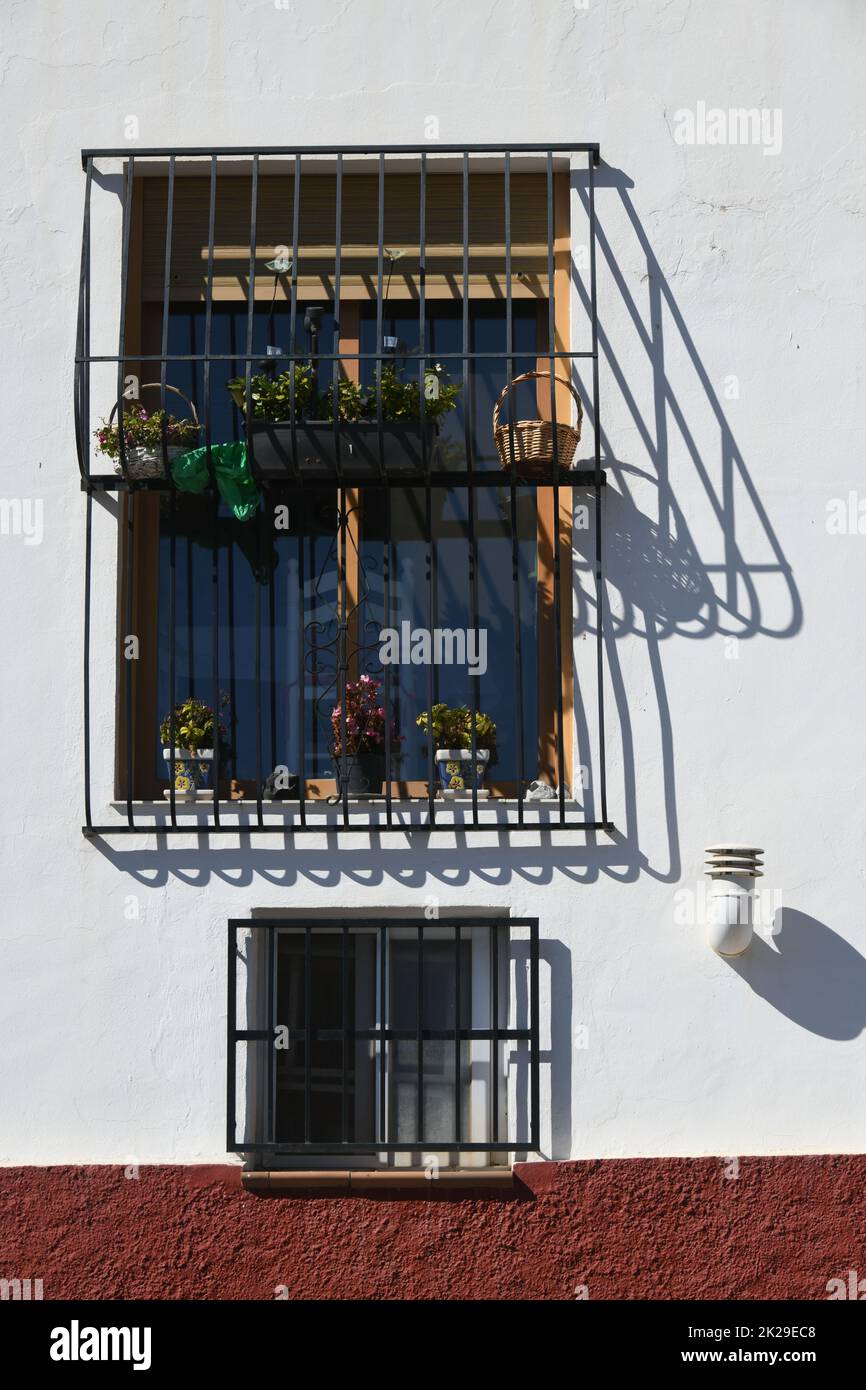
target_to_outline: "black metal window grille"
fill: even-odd
[[[82,487],[87,496],[84,650],[84,730],[85,834],[237,831],[238,827],[288,835],[332,829],[369,834],[371,827],[418,831],[527,826],[544,830],[609,830],[605,761],[603,659],[602,491],[605,480],[600,458],[595,193],[596,144],[437,146],[433,152],[405,146],[321,148],[87,150],[81,156],[86,178],[75,383],[76,438]],[[175,727],[177,615],[174,560],[170,566],[169,628],[170,758],[166,808],[137,804],[133,766],[136,711],[132,662],[119,660],[125,818],[105,825],[93,820],[91,785],[92,536],[94,498],[109,491],[125,498],[125,610],[118,626],[128,635],[132,626],[137,497],[144,491],[168,490],[171,525],[177,512],[165,431],[162,438],[163,480],[140,480],[129,469],[124,436],[125,374],[130,361],[151,368],[165,410],[170,363],[200,363],[203,374],[203,438],[207,448],[214,541],[211,610],[211,704],[219,707],[222,685],[220,653],[222,625],[217,539],[221,515],[214,458],[210,380],[214,363],[230,360],[243,363],[246,446],[263,499],[254,527],[259,556],[278,500],[288,486],[303,516],[310,488],[326,482],[339,488],[338,545],[344,554],[349,546],[347,488],[383,487],[386,509],[381,564],[385,621],[391,616],[394,556],[388,532],[391,490],[416,486],[423,495],[428,627],[433,630],[433,490],[466,488],[470,627],[479,630],[478,488],[505,487],[512,519],[524,489],[550,489],[557,518],[561,489],[584,489],[594,499],[598,766],[593,791],[593,816],[566,792],[562,666],[572,658],[562,639],[562,583],[570,583],[570,567],[562,555],[558,524],[553,525],[553,659],[556,712],[556,797],[551,803],[527,803],[525,789],[526,746],[535,737],[521,719],[523,666],[517,526],[513,523],[514,680],[518,781],[512,803],[484,802],[474,780],[464,802],[443,805],[437,798],[433,733],[427,737],[427,795],[408,815],[393,792],[397,753],[392,734],[393,670],[383,670],[385,791],[377,801],[357,804],[349,791],[345,688],[359,653],[350,651],[350,626],[355,617],[342,579],[333,602],[334,703],[343,710],[337,803],[328,809],[307,799],[303,746],[296,749],[301,785],[279,815],[264,795],[262,653],[275,634],[265,631],[261,584],[255,593],[255,799],[241,807],[222,799],[219,739],[214,745],[214,800],[207,808],[179,806],[175,791]],[[470,189],[476,160],[487,170],[493,154],[503,182],[506,350],[482,355],[502,359],[503,380],[511,380],[515,366],[511,197],[512,159],[534,157],[543,171],[546,202],[547,351],[550,375],[585,358],[590,367],[594,451],[592,466],[568,472],[559,465],[555,390],[549,394],[554,443],[549,475],[535,478],[475,465],[468,404],[465,410],[465,466],[458,472],[441,467],[425,425],[425,372],[432,354],[425,352],[425,224],[430,168],[440,156],[456,157],[460,169],[462,238],[460,290],[462,348],[445,354],[459,369],[464,401],[472,401],[474,354],[470,347]],[[333,468],[325,472],[302,467],[308,426],[297,419],[291,378],[290,444],[280,454],[281,477],[269,475],[269,429],[253,419],[251,391],[259,354],[253,348],[257,262],[256,222],[259,191],[270,160],[288,162],[292,175],[289,347],[275,358],[293,366],[308,356],[299,348],[299,221],[306,161],[332,160],[335,173],[333,304],[340,305],[342,194],[354,160],[374,161],[377,183],[377,249],[374,281],[375,351],[345,351],[335,315],[329,352],[318,352],[319,369],[331,374],[333,397]],[[383,364],[387,363],[385,191],[389,159],[417,170],[419,182],[418,369],[420,424],[416,454],[395,469],[389,464],[390,432],[382,400]],[[170,353],[173,200],[178,162],[206,159],[210,163],[203,351]],[[557,347],[554,317],[554,161],[586,158],[589,249],[590,342],[585,348]],[[136,169],[158,161],[168,176],[160,353],[144,354],[127,343],[131,226]],[[245,351],[213,352],[217,188],[221,161],[248,160],[251,177]],[[117,354],[91,352],[91,197],[101,160],[123,161],[120,310]],[[337,409],[341,365],[351,359],[374,374],[376,444],[362,465],[343,439],[348,430]],[[118,473],[96,473],[91,464],[91,373],[98,363],[117,366]],[[471,764],[477,762],[476,717],[481,707],[479,677],[467,674],[466,703],[471,712]],[[298,624],[297,669],[303,673],[309,657],[304,626]],[[428,709],[435,701],[435,673],[428,666]],[[298,740],[305,738],[304,680]],[[308,578],[299,570],[301,610]],[[514,419],[507,419],[514,458]]]
[[[278,1157],[299,1154],[384,1154],[537,1152],[539,1148],[539,943],[537,918],[438,918],[438,921],[256,918],[228,922],[227,1150]]]

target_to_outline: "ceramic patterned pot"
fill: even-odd
[[[443,796],[450,798],[471,795],[473,789],[481,792],[491,753],[488,749],[476,749],[474,772],[471,750],[465,749],[439,749],[436,753],[436,759]]]
[[[174,777],[175,798],[179,800],[189,800],[204,799],[203,793],[207,790],[210,779],[213,756],[213,749],[200,749],[193,752],[187,749],[175,748],[174,753],[175,764]],[[163,748],[163,757],[169,766],[170,778],[171,748]]]

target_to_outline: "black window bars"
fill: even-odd
[[[473,829],[610,830],[606,788],[603,667],[602,491],[605,481],[600,455],[595,195],[596,144],[296,147],[84,150],[81,163],[86,174],[75,374],[75,427],[81,485],[86,494],[84,688],[85,835],[125,833],[235,833],[240,829],[289,835],[335,830],[367,834],[378,829],[427,832]],[[262,604],[258,586],[255,597],[255,801],[238,803],[222,798],[219,738],[213,741],[213,801],[179,805],[175,791],[176,603],[174,562],[176,499],[172,485],[165,422],[162,427],[162,477],[141,478],[129,467],[124,420],[126,365],[157,365],[160,406],[165,412],[169,363],[200,363],[204,381],[202,421],[213,507],[210,681],[214,711],[219,708],[221,615],[218,552],[219,499],[212,435],[211,368],[218,361],[244,364],[245,446],[264,500],[255,523],[257,548],[278,495],[264,465],[269,427],[254,420],[251,393],[258,353],[254,349],[258,203],[269,160],[292,173],[289,351],[275,354],[291,368],[285,480],[303,516],[311,486],[327,482],[339,488],[338,547],[344,557],[350,545],[348,487],[423,488],[426,608],[429,630],[433,630],[433,488],[466,488],[470,625],[480,629],[477,488],[506,488],[511,522],[517,779],[513,795],[481,800],[476,777],[463,799],[443,803],[435,793],[433,728],[427,733],[427,795],[401,800],[393,791],[392,670],[384,667],[384,794],[356,802],[349,789],[345,691],[351,668],[350,624],[354,619],[343,568],[335,608],[335,693],[342,712],[337,795],[328,802],[307,797],[305,679],[299,675],[298,792],[292,801],[269,802],[262,792]],[[103,492],[125,495],[126,605],[117,629],[132,629],[137,494],[153,490],[170,492],[169,692],[170,752],[167,805],[137,800],[134,778],[135,700],[132,661],[120,662],[119,707],[125,768],[122,815],[106,824],[93,816],[91,780],[93,543],[94,496]],[[511,381],[515,364],[512,244],[512,160],[516,155],[541,172],[546,207],[547,357],[551,379],[558,363],[591,362],[593,466],[570,470],[560,467],[556,394],[551,383],[552,458],[549,469],[530,478],[517,470],[513,418],[509,415],[511,469],[475,467],[469,407],[475,358],[499,358]],[[306,161],[330,161],[334,178],[333,304],[340,305],[344,186],[353,173],[375,170],[377,180],[375,297],[376,351],[345,351],[336,312],[331,353],[317,353],[320,364],[331,364],[333,467],[302,467],[308,430],[295,405],[295,364],[307,357],[298,347],[300,215]],[[563,664],[572,654],[562,646],[562,586],[572,574],[560,555],[560,491],[579,488],[594,501],[598,768],[593,785],[593,817],[567,792],[564,740]],[[545,802],[526,801],[526,746],[535,731],[525,729],[516,497],[526,488],[552,490],[552,630],[556,724],[555,797]],[[417,173],[419,183],[418,354],[419,424],[417,450],[394,469],[389,462],[389,426],[383,407],[385,244],[385,193],[389,159]],[[209,179],[204,345],[200,353],[169,353],[173,215],[177,173],[206,159]],[[425,350],[427,197],[431,172],[439,166],[459,169],[462,246],[457,298],[462,307],[461,351],[431,354]],[[554,172],[586,156],[591,346],[582,350],[557,346],[554,319],[555,242]],[[251,187],[245,349],[227,354],[212,351],[217,195],[220,160],[248,168]],[[506,349],[495,353],[470,350],[470,189],[476,159],[487,172],[493,163],[501,175],[504,212],[504,300]],[[134,188],[138,169],[153,173],[155,160],[167,181],[160,353],[144,354],[127,340]],[[121,161],[120,191],[122,208],[118,353],[91,352],[91,200],[100,160]],[[431,356],[451,358],[463,369],[466,469],[444,469],[425,425],[425,376]],[[341,365],[374,363],[374,444],[363,468],[343,437],[350,432],[338,406]],[[101,475],[91,468],[91,373],[96,364],[116,365],[117,472]],[[390,619],[394,557],[387,522],[381,560],[385,622]],[[470,766],[477,765],[478,678],[468,675]],[[309,660],[303,622],[298,623],[297,656],[299,674]],[[297,569],[300,611],[305,614],[305,580],[302,545]],[[435,700],[433,665],[427,671],[428,710]]]
[[[421,1163],[428,1154],[535,1152],[540,1151],[539,930],[536,918],[443,918],[431,921],[262,917],[228,922],[227,1021],[227,1150],[232,1152],[280,1157],[303,1154],[418,1154]]]

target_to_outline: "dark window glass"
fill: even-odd
[[[254,797],[256,762],[255,610],[257,585],[261,607],[261,762],[263,778],[278,764],[312,779],[332,776],[330,713],[336,701],[338,492],[306,486],[302,494],[288,486],[277,498],[289,507],[290,525],[285,531],[237,521],[221,504],[216,524],[220,688],[228,697],[229,752],[222,769]],[[479,627],[485,629],[487,669],[475,683],[477,706],[497,722],[498,756],[492,777],[500,782],[536,776],[537,685],[537,529],[535,495],[531,489],[517,490],[518,575],[523,668],[524,767],[517,768],[515,642],[509,489],[506,485],[475,488]],[[378,661],[382,629],[428,626],[424,489],[363,489],[360,506],[359,669],[383,675]],[[192,695],[213,704],[212,639],[214,514],[211,499],[178,494],[175,501],[176,700]],[[473,626],[470,587],[469,502],[467,488],[434,489],[432,496],[433,576],[433,628],[466,630]],[[415,720],[428,703],[428,669],[403,663],[391,668],[393,709],[402,741],[393,774],[404,780],[427,779],[427,753]],[[224,386],[230,377],[244,373],[242,361],[213,362],[209,412],[204,409],[202,363],[169,363],[167,380],[194,400],[202,421],[208,414],[212,443],[240,438],[241,418]],[[471,436],[475,467],[496,469],[489,418],[508,369],[505,360],[486,359],[470,365]],[[157,681],[158,718],[169,709],[170,499],[161,501]],[[394,363],[403,378],[419,369],[417,307],[389,308],[383,332],[399,340]],[[433,354],[462,349],[462,316],[459,304],[429,304],[425,348]],[[505,306],[474,302],[470,311],[470,351],[505,351]],[[169,354],[204,351],[204,310],[175,306],[169,318]],[[214,306],[211,347],[214,353],[243,352],[246,332],[245,305]],[[535,303],[514,305],[515,373],[532,367],[538,347]],[[289,306],[259,307],[254,320],[254,352],[289,343]],[[468,666],[440,664],[432,668],[434,701],[472,704]],[[450,467],[465,468],[463,392],[459,404],[441,423]],[[375,311],[363,306],[360,350],[375,352]],[[331,351],[334,312],[326,306],[321,325],[320,350]],[[157,780],[166,780],[165,765],[156,730],[154,748]],[[461,363],[443,360],[443,379],[462,380]],[[306,349],[303,305],[298,308],[295,342]],[[386,544],[390,562],[390,605],[382,578]],[[332,363],[320,363],[320,387],[331,382]],[[362,380],[374,381],[375,363],[362,362]],[[302,681],[305,709],[303,740],[299,727]],[[299,628],[303,628],[304,667],[299,671]],[[303,566],[303,611],[298,589]]]

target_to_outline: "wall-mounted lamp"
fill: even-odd
[[[751,942],[753,932],[754,880],[762,875],[760,854],[764,851],[756,846],[738,844],[720,844],[707,847],[706,873],[711,881],[706,914],[706,931],[708,944],[719,954],[725,956],[737,956],[745,952]]]

